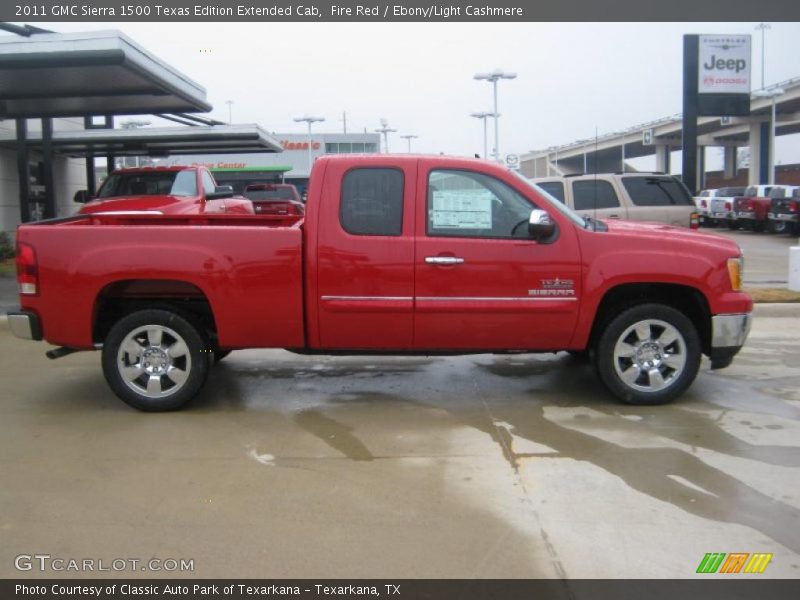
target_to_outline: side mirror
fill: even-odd
[[[227,198],[232,198],[234,195],[233,187],[230,185],[224,185],[215,187],[215,191],[206,195],[206,200],[211,200]]]
[[[78,203],[84,204],[91,200],[92,196],[89,194],[87,190],[80,190],[75,193],[73,198],[73,202]]]
[[[539,209],[532,209],[530,215],[528,229],[530,237],[535,240],[541,241],[545,241],[552,237],[555,232],[556,228],[555,224],[552,220],[547,212]]]

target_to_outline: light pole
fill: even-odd
[[[500,69],[496,69],[488,73],[478,73],[474,75],[474,80],[485,80],[491,82],[493,86],[493,104],[495,139],[494,157],[496,161],[500,162],[499,136],[498,121],[499,114],[498,111],[497,88],[497,82],[501,79],[514,79],[517,77],[516,73],[510,72],[505,72]]]
[[[414,139],[418,138],[420,136],[415,135],[407,134],[409,135],[405,135],[399,136],[402,138],[407,140],[408,144],[408,152],[410,155],[411,151],[411,140]]]
[[[496,116],[494,112],[484,111],[486,112],[478,112],[470,113],[470,116],[478,119],[482,119],[483,123],[483,147],[484,145],[483,157],[488,160],[488,151],[487,128],[487,118]]]
[[[308,172],[310,177],[312,166],[312,144],[311,131],[312,123],[326,121],[323,117],[309,115],[305,115],[302,117],[297,117],[293,119],[296,122],[306,122],[308,127]]]
[[[229,116],[229,124],[233,123],[232,122],[232,106],[235,102],[232,100],[228,100],[225,102],[228,106]]]
[[[771,29],[771,26],[767,23],[761,23],[755,27],[755,31],[761,30],[761,89],[765,89],[765,35],[766,31]]]
[[[775,182],[776,162],[775,157],[776,117],[776,98],[781,95],[785,94],[785,90],[781,88],[773,88],[769,90],[757,90],[753,95],[758,97],[771,99],[771,125],[769,151],[769,161],[771,165],[768,184],[773,185]]]
[[[384,143],[385,153],[387,154],[389,153],[388,138],[388,133],[397,132],[397,130],[392,128],[388,128],[388,121],[385,119],[381,119],[381,128],[374,130],[377,132],[383,134],[384,138]]]

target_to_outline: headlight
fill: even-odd
[[[727,266],[732,290],[736,291],[740,291],[742,288],[744,261],[743,255],[735,258],[729,258],[727,262]]]

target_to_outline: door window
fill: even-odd
[[[600,180],[586,180],[584,181],[576,181],[572,183],[574,206],[574,210],[588,210],[612,208],[620,207],[619,201],[616,193],[613,187],[608,181]]]
[[[205,195],[211,194],[215,192],[216,188],[214,181],[210,174],[206,171],[202,171],[202,180],[203,190]]]
[[[534,205],[523,196],[501,181],[484,174],[463,170],[432,170],[428,177],[427,232],[428,236],[445,236],[491,238],[528,238],[527,224]]]
[[[402,231],[404,177],[402,171],[396,169],[376,168],[357,168],[350,171],[343,177],[340,208],[340,223],[345,232],[356,235],[391,236],[400,236]]]

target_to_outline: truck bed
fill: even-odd
[[[175,297],[209,301],[219,333],[219,344],[224,347],[303,347],[302,248],[303,240],[302,219],[294,217],[206,215],[198,216],[136,214],[107,215],[80,216],[27,225],[19,229],[18,242],[32,244],[38,256],[40,288],[38,296],[21,296],[22,308],[41,314],[63,314],[64,318],[44,321],[44,338],[53,344],[90,348],[98,341],[92,334],[96,315],[104,298],[120,297],[146,298],[148,291],[174,290]]]

